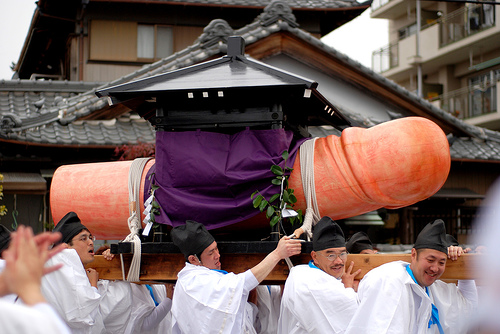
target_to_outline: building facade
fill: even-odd
[[[500,77],[500,25],[498,21],[500,13],[500,6],[493,1],[463,1],[458,2],[444,1],[378,0],[372,3],[371,17],[389,20],[389,45],[373,53],[373,68],[379,73],[421,96],[456,117],[472,124],[496,130],[500,130],[500,91],[499,87]]]

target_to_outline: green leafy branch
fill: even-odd
[[[159,216],[161,214],[160,211],[160,206],[156,199],[155,195],[155,191],[160,187],[158,185],[154,184],[154,177],[155,173],[152,173],[149,177],[149,179],[151,183],[150,196],[154,196],[151,202],[151,206],[152,206],[149,216],[149,221],[154,224],[152,229],[156,229],[158,226],[158,224],[156,224],[155,216]]]
[[[289,154],[286,149],[282,154],[282,156],[285,161],[285,165],[284,169],[277,165],[273,165],[270,169],[275,176],[271,181],[272,184],[280,187],[280,192],[272,195],[268,201],[257,189],[251,196],[254,208],[258,208],[262,212],[266,211],[266,216],[270,221],[271,228],[273,227],[284,218],[283,215],[283,209],[293,210],[293,206],[298,201],[294,193],[294,189],[288,188],[288,176],[294,169],[286,166],[288,160]],[[293,211],[298,215],[287,217],[292,225],[296,222],[302,223],[303,219],[302,210]]]

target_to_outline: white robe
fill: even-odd
[[[255,328],[255,322],[257,317],[258,309],[256,305],[252,303],[248,302],[246,302],[244,316],[244,320],[242,333],[251,334],[258,334]]]
[[[44,334],[48,333],[53,334],[69,334],[71,333],[69,329],[49,304],[44,303],[40,303],[30,307],[23,305],[15,305],[0,300],[0,332],[3,334],[18,334],[22,333],[37,334]]]
[[[440,322],[445,333],[450,334],[467,333],[468,317],[477,303],[477,292],[473,281],[459,281],[458,289],[455,284],[447,284],[439,280],[435,281],[429,288],[430,299],[422,287],[414,282],[406,270],[408,263],[401,261],[396,261],[385,264],[373,269],[365,275],[359,285],[358,294],[360,305],[346,333],[352,334],[365,333],[376,333],[407,334],[440,333],[436,324],[428,328],[428,323],[431,317],[432,303],[438,308]]]
[[[281,287],[278,285],[260,285],[256,288],[257,294],[257,303],[258,313],[256,319],[256,323],[255,327],[258,334],[277,334],[278,321],[280,312],[281,298]]]
[[[343,333],[347,327],[358,306],[356,292],[351,288],[345,288],[343,282],[317,268],[312,268],[308,265],[299,265],[291,269],[290,273],[286,281],[282,299],[278,329],[278,334],[315,333],[319,334],[328,333]]]
[[[153,284],[151,286],[156,299],[160,304],[160,307],[163,303],[166,310],[162,311],[167,315],[157,315],[162,318],[158,325],[152,331],[148,331],[142,332],[146,334],[152,333],[165,334],[170,334],[172,325],[172,318],[171,313],[172,299],[169,299],[167,296],[166,288],[164,284]]]
[[[156,307],[148,289],[145,285],[140,285],[124,281],[115,281],[101,280],[98,282],[99,290],[103,296],[100,305],[100,310],[107,333],[120,334],[165,334],[170,333],[171,322],[168,314],[170,310],[171,300],[166,297],[166,291],[164,285],[153,287],[155,297],[160,304]],[[154,327],[148,330],[143,330],[143,324],[146,319],[158,311],[160,311],[155,316],[153,323]]]
[[[172,307],[172,333],[195,334],[217,333],[226,334],[244,333],[244,324],[247,316],[246,311],[248,295],[250,291],[258,285],[258,281],[250,270],[237,275],[233,273],[224,274],[207,268],[186,263],[185,267],[178,273],[178,279],[175,286]]]
[[[82,263],[75,249],[65,249],[47,261],[47,266],[63,263],[63,267],[58,270],[46,275],[42,279],[42,285],[41,290],[47,301],[59,314],[71,329],[73,334],[84,334],[89,333],[96,334],[105,333],[103,321],[99,308],[101,296],[97,289],[91,286]]]

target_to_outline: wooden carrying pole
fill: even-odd
[[[142,254],[140,278],[141,282],[161,281],[166,282],[176,282],[177,274],[184,266],[185,260],[183,255],[178,253],[170,254]],[[478,254],[465,254],[455,261],[447,260],[446,269],[441,279],[450,280],[478,278]],[[385,263],[398,260],[410,262],[410,254],[375,254],[369,255],[349,254],[346,264],[354,260],[354,270],[361,269],[361,273],[355,279],[360,279],[370,270]],[[221,254],[222,268],[228,272],[241,273],[251,268],[260,262],[267,254],[238,254]],[[87,267],[96,269],[99,273],[99,278],[110,280],[122,280],[122,269],[119,255],[110,261],[106,260],[99,254]],[[284,284],[290,270],[284,260],[280,262],[262,284]],[[309,253],[303,253],[291,258],[294,265],[301,264],[307,264],[311,258]],[[124,254],[125,276],[127,274],[133,254]]]

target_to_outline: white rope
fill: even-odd
[[[141,229],[140,210],[140,193],[141,177],[145,166],[151,158],[138,158],[133,161],[130,167],[128,180],[129,200],[129,211],[128,226],[130,230],[130,234],[122,241],[128,242],[132,242],[134,246],[133,252],[133,256],[126,280],[132,282],[138,282],[140,277],[141,251],[141,241],[139,235],[139,230]],[[125,281],[123,258],[121,255],[122,269],[122,276]]]
[[[303,143],[300,147],[300,163],[302,184],[306,202],[306,211],[302,228],[306,235],[308,241],[310,241],[312,237],[312,227],[321,219],[318,207],[315,189],[314,170],[314,153],[315,143],[318,138],[317,137]]]
[[[315,189],[314,178],[314,149],[317,138],[305,141],[300,147],[300,162],[302,186],[306,201],[306,212],[304,218],[303,224],[301,227],[294,231],[295,237],[299,237],[301,233],[306,233],[306,238],[309,242],[312,237],[312,226],[318,222],[320,218]],[[291,271],[293,264],[289,258],[285,258],[285,261]]]
[[[285,258],[285,261],[288,266],[289,269],[291,270],[294,266],[289,257]]]

